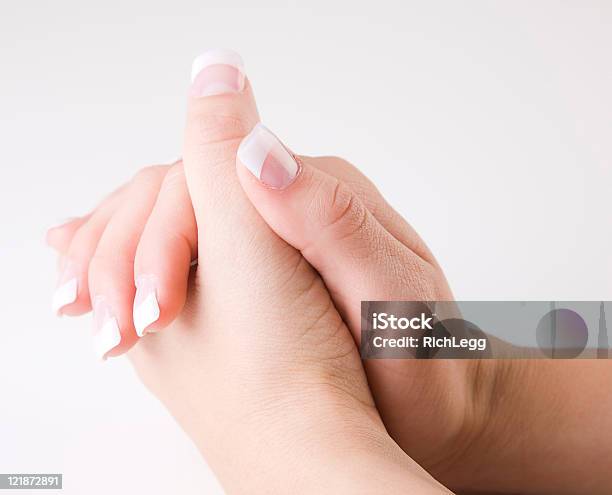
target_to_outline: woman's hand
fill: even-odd
[[[322,287],[310,264],[318,271],[333,299],[325,293],[319,304],[336,317],[335,306],[358,342],[360,335],[360,300],[443,300],[453,298],[443,274],[429,250],[407,222],[388,205],[370,181],[344,159],[299,157],[296,161],[275,136],[257,123],[258,119],[248,84],[244,89],[235,93],[192,99],[185,154],[191,197],[188,192],[182,163],[145,169],[101,204],[91,215],[49,232],[49,242],[65,254],[63,284],[73,276],[78,280],[76,299],[60,308],[63,314],[77,314],[90,309],[89,300],[97,301],[97,328],[93,338],[99,355],[115,356],[127,351],[146,332],[164,329],[180,314],[179,327],[193,311],[190,306],[181,314],[187,293],[190,263],[198,254],[197,288],[206,287],[203,297],[190,296],[205,316],[209,307],[223,307],[229,317],[251,321],[259,312],[271,310],[279,315],[318,314],[317,305],[284,301],[287,274],[307,272]],[[469,361],[431,361],[392,360],[366,362],[367,379],[386,427],[403,449],[442,479],[453,482],[473,480],[481,459],[466,455],[486,420],[488,385],[493,382],[493,370]],[[235,67],[216,65],[214,69],[231,78],[229,87],[240,87],[240,74]],[[168,337],[164,331],[143,340],[139,346],[153,346]],[[258,300],[261,295],[267,304],[246,311],[245,305]],[[206,84],[210,69],[195,80],[194,89]],[[106,318],[105,302],[111,301],[113,318]],[[281,272],[280,282],[265,271]],[[348,347],[340,353],[354,352],[354,342]],[[202,106],[207,110],[194,117],[194,111]],[[320,349],[320,359],[328,359]]]
[[[103,200],[93,212],[82,218],[75,218],[61,226],[50,229],[47,234],[47,242],[59,252],[59,281],[53,300],[53,310],[62,315],[76,316],[92,311],[92,305],[98,305],[98,315],[103,314],[105,304],[111,304],[118,324],[103,327],[97,322],[93,336],[94,351],[99,358],[121,355],[133,346],[145,332],[159,330],[173,321],[183,308],[186,299],[191,263],[197,256],[197,230],[193,209],[185,181],[182,161],[168,166],[160,165],[143,168],[127,183]]]
[[[373,485],[383,489],[438,493],[443,490],[390,440],[371,398],[357,349],[321,278],[297,250],[278,237],[263,220],[241,190],[235,173],[236,155],[239,144],[259,120],[251,90],[238,61],[228,65],[227,54],[208,54],[199,61],[189,103],[184,149],[185,174],[197,224],[198,260],[194,291],[186,309],[170,330],[151,336],[133,349],[130,356],[144,382],[169,408],[199,446],[229,491],[285,492],[290,484],[303,492],[328,492],[361,486],[361,491],[370,493],[369,468],[379,480]]]
[[[197,227],[198,267],[186,307],[168,330],[148,336],[128,353],[144,383],[160,398],[197,444],[229,492],[284,493],[289,489],[311,493],[346,491],[361,493],[389,492],[448,493],[404,453],[388,436],[373,402],[356,347],[321,278],[297,250],[278,237],[263,220],[242,191],[235,172],[237,146],[259,120],[250,87],[243,77],[240,66],[215,63],[202,68],[195,80],[189,106],[184,155],[186,177]],[[144,192],[137,202],[127,201],[109,213],[122,193],[112,196],[99,211],[70,227],[76,231],[68,247],[69,258],[82,261],[71,275],[77,279],[77,301],[58,298],[64,313],[87,310],[83,289],[86,278],[88,297],[93,299],[99,355],[114,355],[129,348],[138,338],[128,302],[135,289],[128,274],[149,231],[149,222],[158,223],[157,207],[169,210],[163,186],[155,200],[148,192],[166,181],[169,171],[156,168],[127,188]],[[167,219],[156,226],[178,228],[167,235],[183,258],[185,285],[194,239],[182,237],[181,225]],[[159,288],[160,273],[143,270],[139,275],[148,277],[148,289],[162,302],[168,287]],[[184,207],[185,216],[170,217],[177,222],[188,219],[192,209]],[[79,251],[71,245],[78,241],[90,249]],[[52,233],[50,241],[60,243],[60,233]],[[222,87],[226,94],[215,94]]]
[[[334,305],[358,341],[360,300],[444,300],[452,297],[439,265],[410,226],[392,210],[368,180],[351,165],[340,159],[299,157],[297,163],[275,137],[263,127],[255,127],[237,151],[238,143],[257,121],[248,83],[243,92],[240,71],[217,64],[196,78],[194,90],[210,89],[210,75],[229,75],[230,80],[214,90],[233,88],[238,92],[193,100],[194,105],[206,107],[199,117],[192,114],[186,157],[190,187],[197,215],[193,211],[181,164],[146,169],[88,216],[49,231],[49,242],[64,254],[65,267],[55,305],[65,314],[77,314],[89,310],[90,293],[112,299],[118,325],[107,324],[95,340],[100,355],[118,355],[130,348],[146,330],[161,330],[181,315],[170,331],[147,337],[131,354],[147,383],[163,398],[177,383],[182,385],[174,398],[164,399],[170,407],[200,409],[196,391],[193,405],[180,404],[184,390],[203,382],[183,376],[187,367],[200,376],[199,349],[206,338],[192,328],[201,323],[211,302],[237,317],[239,330],[249,317],[254,327],[278,300],[276,315],[286,325],[287,309],[299,321],[309,309],[284,299],[285,289],[272,294],[279,281],[245,257],[266,261],[281,273],[295,269],[290,281],[311,275],[321,282],[300,260],[307,259],[325,283]],[[587,459],[581,449],[566,476],[545,477],[537,460],[547,453],[550,429],[562,424],[573,430],[583,418],[570,401],[560,408],[549,387],[561,370],[560,363],[537,362],[532,365],[487,361],[426,361],[392,360],[365,362],[368,382],[386,427],[402,447],[448,485],[464,488],[544,492],[553,485],[557,493],[575,493],[575,484],[590,478],[594,493],[605,493],[606,472],[578,467],[578,459]],[[363,405],[363,380],[356,377],[351,360],[333,373],[360,385],[348,395]],[[185,311],[181,313],[187,292],[190,262],[199,253],[200,259],[196,284]],[[583,376],[586,367],[581,365],[582,374],[570,372],[557,387],[572,396],[582,387],[571,378]],[[343,340],[312,353],[304,352],[295,362],[329,356],[325,351],[347,343]],[[228,166],[236,152],[238,181],[260,216],[247,203]],[[591,375],[606,386],[607,364],[593,363]],[[217,335],[210,346],[240,342],[241,329],[226,340]],[[313,311],[332,303],[317,296]],[[262,220],[302,256],[274,237]],[[602,429],[585,430],[585,444]],[[593,412],[606,407],[604,400],[590,405]],[[593,454],[597,460],[608,453],[596,449]],[[200,348],[209,360],[221,359]],[[236,301],[237,294],[244,298],[245,310]],[[543,434],[525,437],[525,432],[537,430]],[[524,474],[527,461],[533,470],[530,476]],[[278,337],[265,334],[262,343]],[[215,318],[216,327],[229,324]],[[257,310],[261,295],[266,304]],[[190,410],[178,417],[190,418]],[[559,444],[555,451],[567,451]],[[231,281],[222,281],[225,272]],[[291,365],[288,353],[285,366]]]

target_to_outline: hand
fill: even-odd
[[[273,256],[274,264],[290,272],[308,261],[322,277],[336,307],[357,341],[360,333],[360,300],[445,300],[453,298],[439,265],[415,231],[388,205],[373,185],[354,167],[342,159],[331,157],[298,157],[301,171],[294,178],[282,165],[283,160],[297,172],[283,146],[264,127],[256,127],[243,144],[237,165],[237,175],[248,199],[238,185],[234,167],[217,176],[211,171],[191,175],[200,187],[189,198],[181,162],[169,167],[153,167],[140,172],[133,181],[112,195],[90,216],[49,232],[49,242],[65,252],[70,275],[62,274],[63,282],[76,275],[79,289],[75,302],[62,306],[63,314],[75,314],[89,310],[89,300],[111,300],[121,334],[120,340],[98,330],[94,336],[100,355],[117,356],[131,347],[144,332],[165,329],[181,312],[186,298],[190,262],[199,254],[198,279],[203,286],[237,271],[239,278],[223,290],[215,288],[210,298],[239,290],[259,294],[272,283],[268,276],[256,276],[261,270],[242,260],[251,249],[260,257],[269,236],[282,254]],[[486,422],[490,389],[495,380],[495,371],[488,362],[392,360],[365,362],[369,384],[387,429],[402,448],[442,480],[462,486],[475,486],[482,458],[476,442]],[[247,93],[203,99],[210,105],[217,101],[214,113],[191,126],[200,135],[215,142],[222,123],[232,137],[233,153],[241,139],[258,121],[248,86]],[[253,161],[262,140],[276,152],[278,164]],[[239,99],[252,106],[247,119],[224,106]],[[219,154],[216,147],[199,146],[212,154]],[[290,249],[270,231],[270,227],[294,249]],[[197,224],[190,201],[200,212]],[[276,302],[279,296],[268,295],[270,303]],[[215,271],[221,259],[222,273]]]
[[[170,166],[155,166],[144,169],[129,183],[111,195],[89,217],[74,220],[49,232],[49,242],[73,262],[63,264],[85,267],[85,271],[78,271],[79,288],[77,300],[60,309],[64,314],[76,314],[89,310],[89,285],[106,287],[120,316],[121,341],[110,339],[98,328],[93,340],[113,347],[97,345],[99,355],[115,356],[123,353],[138,341],[132,316],[132,305],[137,316],[139,303],[148,299],[145,291],[154,282],[155,307],[154,316],[143,320],[151,324],[136,328],[141,336],[145,331],[157,331],[169,325],[181,312],[186,298],[190,262],[197,254],[197,230],[183,172],[183,165],[180,161]],[[322,241],[320,234],[337,236],[326,240],[328,245],[313,243],[313,250],[301,250],[327,276],[325,280],[355,337],[359,339],[359,302],[363,299],[447,299],[451,294],[437,265],[429,266],[384,229],[382,224],[433,260],[426,248],[405,221],[391,209],[371,183],[354,167],[342,159],[331,157],[312,158],[300,157],[302,172],[290,189],[302,192],[302,200],[313,201],[303,205],[295,203],[292,208],[300,215],[295,219],[277,203],[286,223],[307,221],[304,232],[314,240]],[[415,362],[394,360],[366,363],[370,383],[387,428],[402,447],[431,469],[458,449],[450,440],[461,427],[454,418],[461,418],[468,403],[460,396],[449,402],[437,400],[447,389],[449,399],[453,398],[453,380],[469,379],[458,375],[466,361]],[[381,227],[365,238],[355,230],[353,238],[345,237],[342,229],[352,229],[362,213],[344,209],[347,202],[368,212]],[[405,261],[405,266],[390,265],[375,253],[375,249],[388,248],[378,243],[379,239],[390,243],[397,251],[397,262]],[[259,187],[240,167],[238,176],[251,193]],[[336,222],[328,220],[340,210],[347,216]],[[315,222],[335,224],[335,233]],[[300,241],[285,238],[298,247],[309,237],[302,237]],[[308,187],[320,192],[316,195],[303,194]],[[438,295],[425,296],[419,289],[434,294],[436,290],[444,291]],[[134,278],[140,287],[134,300]],[[277,194],[276,190],[263,187],[264,193]],[[315,257],[326,250],[328,254],[319,261]],[[389,275],[396,268],[399,280]],[[441,471],[437,475],[448,476],[448,472]],[[363,224],[364,232],[371,227]],[[335,196],[336,204],[329,204]]]
[[[283,492],[291,485],[311,494],[359,487],[357,492],[368,493],[374,475],[377,489],[426,493],[448,493],[401,451],[386,433],[372,400],[355,344],[318,274],[293,247],[284,242],[267,226],[241,190],[234,170],[237,145],[258,120],[250,85],[241,78],[238,68],[213,65],[202,71],[193,88],[198,93],[190,99],[184,155],[187,181],[197,224],[199,264],[188,303],[169,330],[148,336],[130,351],[130,357],[143,381],[166,405],[204,453],[228,491]],[[68,247],[69,259],[88,260],[72,247],[82,229],[98,232],[97,244],[91,235],[87,246],[96,244],[87,275],[77,268],[71,275],[77,279],[77,301],[62,306],[62,312],[87,310],[87,305],[79,307],[85,277],[98,322],[97,331],[100,355],[113,355],[130,347],[137,339],[128,305],[123,304],[135,293],[128,272],[146,237],[150,221],[159,217],[156,210],[166,204],[163,185],[156,200],[146,199],[117,206],[113,215],[98,213],[66,229],[77,230]],[[205,95],[206,78],[231,77],[241,91],[220,95]],[[192,240],[172,233],[166,237],[176,240],[185,261],[190,259]],[[165,291],[156,285],[160,277],[156,272],[151,284],[162,308]],[[153,169],[151,183],[162,184],[164,169]],[[142,177],[126,188],[143,188]],[[50,242],[59,242],[60,233],[51,233]],[[107,201],[119,202],[120,192]],[[98,225],[93,221],[111,217]],[[145,205],[138,212],[134,204]]]
[[[457,488],[508,490],[544,493],[553,486],[557,493],[573,493],[588,480],[594,493],[606,493],[606,472],[595,472],[596,462],[588,462],[589,469],[579,467],[579,460],[589,459],[584,449],[573,450],[570,444],[555,446],[557,452],[566,452],[571,465],[550,479],[541,463],[550,447],[550,428],[566,424],[568,431],[582,431],[591,457],[602,458],[610,454],[593,448],[589,440],[607,428],[577,429],[581,415],[570,400],[561,408],[549,389],[559,372],[565,377],[555,390],[565,390],[564,396],[574,396],[585,387],[571,377],[607,377],[607,363],[594,363],[586,374],[584,363],[571,363],[582,370],[569,371],[565,363],[538,363],[457,361],[390,361],[366,362],[368,380],[386,427],[400,445],[443,481]],[[250,160],[247,152],[237,164],[241,186],[266,223],[315,267],[332,294],[332,300],[355,337],[359,338],[359,301],[369,299],[450,299],[451,295],[440,268],[414,231],[389,207],[371,183],[352,166],[339,158],[298,158],[303,168],[294,180],[286,174],[261,174],[261,160]],[[79,276],[79,297],[86,288],[88,256],[71,247],[75,239],[96,249],[95,233],[104,231],[109,219],[133,213],[141,221],[109,231],[121,234],[103,243],[107,246],[121,246],[119,263],[107,263],[101,271],[111,280],[125,279],[116,285],[118,305],[125,304],[122,341],[109,355],[120,354],[137,340],[131,319],[134,284],[131,270],[118,271],[116,266],[129,266],[135,261],[135,274],[155,274],[157,302],[147,318],[141,319],[140,329],[163,329],[180,313],[186,293],[190,262],[198,250],[196,225],[180,162],[164,180],[169,168],[156,167],[139,174],[134,182],[111,196],[91,215],[50,231],[49,241],[63,252],[82,260],[86,273]],[[606,408],[606,401],[587,401],[585,396],[579,404],[590,403],[591,412]],[[236,120],[226,125],[242,126],[236,136],[251,128]],[[80,307],[76,304],[65,306],[63,312],[71,315]],[[264,129],[257,127],[250,140],[255,143],[257,134],[268,135]],[[532,475],[525,474],[526,462],[532,467]],[[135,307],[146,298],[137,294]],[[207,223],[198,223],[200,230],[207,230]],[[254,178],[244,166],[256,172]]]

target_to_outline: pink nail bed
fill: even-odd
[[[285,189],[295,178],[299,170],[299,166],[294,157],[274,134],[262,124],[258,123],[253,129],[242,141],[237,152],[238,159],[254,176],[267,186],[278,189]]]
[[[225,94],[238,93],[244,89],[245,80],[244,71],[244,65],[241,58],[237,53],[230,50],[218,49],[214,49],[205,52],[194,60],[192,67],[192,76],[191,95],[195,97],[201,97]]]

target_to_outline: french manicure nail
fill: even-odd
[[[140,338],[151,331],[146,329],[152,324],[159,319],[160,311],[157,298],[156,277],[151,275],[141,275],[135,280],[136,287],[136,291],[133,310],[133,317],[134,325],[137,333]]]
[[[205,52],[193,61],[191,79],[192,79],[191,94],[195,97],[200,97],[232,93],[240,93],[244,88],[245,80],[244,69],[244,65],[240,55],[230,50],[222,49],[213,49]]]
[[[52,309],[55,314],[60,315],[61,308],[76,301],[77,297],[77,278],[74,277],[58,286],[54,292],[52,304]]]
[[[103,297],[97,296],[94,301],[94,320],[93,349],[95,354],[100,360],[105,360],[108,353],[120,343],[121,337],[119,326],[117,320],[113,315],[108,304]]]
[[[280,189],[287,187],[297,175],[299,168],[295,159],[275,135],[259,122],[253,129],[242,141],[238,149],[237,155],[240,161],[256,178],[269,187]]]
[[[78,281],[76,268],[74,263],[70,261],[65,261],[58,284],[53,295],[52,304],[52,310],[56,315],[61,316],[61,309],[66,306],[76,301],[78,294]]]

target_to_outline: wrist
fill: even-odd
[[[466,365],[463,386],[466,391],[462,407],[463,420],[440,457],[432,464],[426,464],[427,470],[449,487],[459,492],[489,490],[505,494],[505,488],[499,477],[499,473],[506,470],[507,464],[519,449],[517,445],[517,424],[524,428],[516,407],[517,396],[528,394],[525,388],[526,381],[524,363],[518,360],[473,360],[464,362]]]
[[[497,493],[564,494],[592,493],[597,494],[609,493],[612,488],[608,465],[600,460],[612,457],[612,421],[609,411],[612,407],[609,390],[612,385],[612,365],[607,361],[585,360],[491,360],[477,362],[480,368],[473,377],[475,382],[470,426],[465,428],[452,457],[439,471],[433,470],[445,484],[458,491],[493,491]]]
[[[369,442],[364,442],[357,446],[351,455],[338,460],[329,472],[328,481],[325,485],[314,486],[315,490],[308,490],[304,493],[331,493],[376,494],[382,493],[391,494],[417,493],[421,495],[451,495],[450,491],[439,483],[428,473],[404,452],[389,436]]]
[[[253,493],[286,494],[289,490],[296,495],[315,493],[343,493],[366,494],[390,493],[447,494],[451,493],[440,485],[393,441],[386,431],[375,408],[357,403],[345,403],[328,398],[324,401],[312,401],[320,405],[299,408],[299,412],[285,407],[285,415],[271,414],[262,425],[257,419],[248,426],[244,423],[233,428],[212,442],[210,432],[189,432],[193,439],[228,493]]]
[[[297,491],[300,494],[323,493],[349,493],[360,495],[385,493],[391,495],[395,494],[416,493],[420,495],[451,495],[450,491],[441,485],[398,446],[382,427],[367,431],[362,430],[342,439],[336,438],[327,438],[325,442],[319,443],[316,456],[312,456],[312,462],[307,464],[307,472],[300,487]]]

